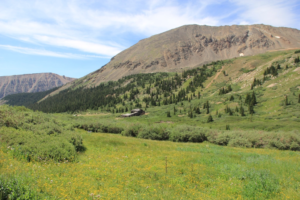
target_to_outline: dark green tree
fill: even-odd
[[[170,111],[167,112],[167,117],[171,117]]]
[[[209,115],[207,121],[207,123],[213,122],[213,119],[211,115]]]
[[[248,106],[248,110],[250,114],[253,114],[254,112],[254,105],[252,100]]]
[[[244,109],[242,105],[241,104],[239,111],[240,109],[240,112],[241,116],[245,116]]]

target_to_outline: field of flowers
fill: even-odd
[[[114,134],[88,133],[77,130],[83,137],[84,145],[88,148],[85,152],[79,153],[77,162],[56,162],[52,161],[42,162],[29,162],[12,157],[13,150],[8,148],[0,150],[0,172],[2,178],[17,180],[37,193],[42,199],[300,199],[300,181],[299,152],[273,150],[267,149],[247,149],[218,146],[207,143],[196,144],[190,143],[177,143],[166,141],[156,141],[126,137]]]

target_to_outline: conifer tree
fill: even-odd
[[[230,101],[234,101],[234,99],[233,95],[231,95],[230,100]]]
[[[255,113],[254,112],[253,100],[252,100],[249,105],[248,108],[249,113],[251,114]]]
[[[285,96],[285,104],[286,106],[289,105],[288,98],[289,97]]]
[[[239,110],[237,106],[236,107],[235,111],[238,112],[239,112]]]
[[[299,93],[298,99],[298,103],[300,103],[300,95]]]
[[[167,112],[167,117],[171,117],[170,111]]]
[[[247,94],[245,100],[245,104],[249,104],[251,100],[250,96],[251,95]]]
[[[239,108],[241,116],[245,116],[244,111],[244,109],[242,105],[241,104],[240,110]]]
[[[230,126],[228,125],[226,125],[226,130],[230,130]]]
[[[207,123],[213,122],[213,119],[211,115],[209,115],[207,121]]]
[[[209,108],[209,102],[207,100],[206,107],[207,111],[206,114],[209,114],[210,113]]]
[[[253,91],[251,99],[252,102],[253,100],[253,105],[257,104],[256,97],[254,91]]]

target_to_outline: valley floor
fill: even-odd
[[[87,150],[79,155],[77,162],[71,163],[66,162],[58,163],[53,161],[41,162],[29,162],[12,158],[10,149],[7,153],[0,151],[0,169],[2,177],[15,178],[39,193],[45,199],[300,199],[300,183],[299,152],[273,150],[269,149],[237,148],[219,146],[208,143],[178,143],[166,141],[155,141],[121,136],[121,135],[97,133],[89,133],[79,130],[74,130],[81,134]]]

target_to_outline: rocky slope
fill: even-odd
[[[70,78],[68,77],[62,76],[52,73],[38,73],[36,74],[15,75],[13,76],[0,76],[0,99],[8,95],[12,94],[29,92],[29,93],[45,91],[51,89],[55,87],[61,86],[65,84],[74,80],[76,80],[74,78]]]
[[[71,84],[67,84],[59,89],[62,90],[71,87],[85,86],[87,87],[96,86],[103,82],[113,80],[117,80],[122,77],[127,75],[140,73],[163,72],[181,71],[187,68],[195,67],[212,61],[221,60],[242,56],[248,56],[266,52],[267,51],[289,49],[295,49],[300,48],[300,31],[296,29],[280,27],[274,27],[266,25],[239,25],[215,27],[210,26],[190,25],[186,25],[151,37],[140,41],[136,44],[113,57],[109,63],[98,70],[76,81]]]

